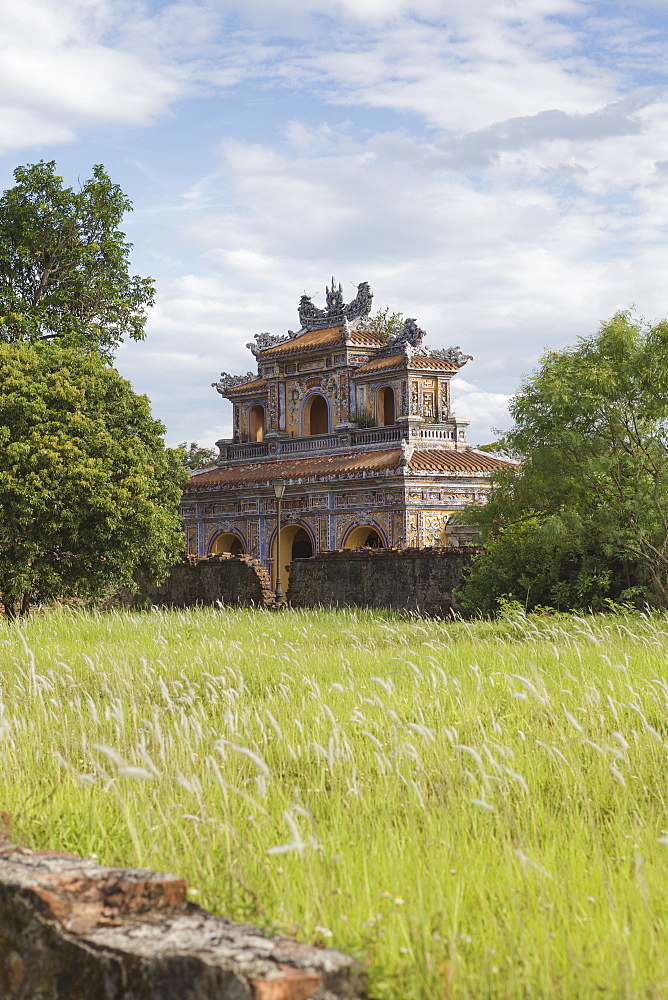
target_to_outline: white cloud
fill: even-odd
[[[512,423],[508,410],[509,395],[481,390],[473,384],[469,383],[461,375],[455,377],[452,382],[452,395],[453,413],[470,420],[467,436],[469,443],[473,446],[489,443],[497,437],[497,431],[507,431]]]
[[[141,206],[132,223],[135,242],[151,246],[151,270],[159,276],[159,305],[150,320],[148,342],[123,348],[118,362],[170,426],[170,440],[213,440],[229,429],[226,406],[209,386],[222,369],[245,372],[254,361],[243,345],[257,332],[296,326],[296,303],[302,290],[321,298],[332,270],[352,295],[359,280],[370,280],[377,302],[418,318],[434,346],[457,344],[477,357],[459,381],[458,411],[472,419],[471,441],[483,441],[504,421],[505,400],[548,343],[556,347],[596,328],[599,320],[635,301],[648,316],[662,315],[667,253],[663,225],[668,205],[668,98],[660,80],[665,32],[658,30],[649,2],[604,7],[594,0],[308,0],[211,0],[147,4],[137,0],[22,0],[5,11],[0,69],[0,135],[7,150],[72,142],[88,126],[151,125],[159,148],[161,115],[177,121],[182,97],[208,97],[208,130],[189,162],[203,164],[176,199]],[[269,109],[249,140],[248,109],[257,100]],[[220,161],[212,165],[210,149],[220,148]]]
[[[2,130],[1,151],[73,140],[78,129],[91,124],[148,124],[188,91],[188,73],[171,57],[158,49],[155,20],[152,45],[143,51],[134,51],[118,37],[133,9],[124,3],[114,4],[105,0],[54,0],[23,0],[3,10],[3,36],[0,45],[0,118],[8,127]]]
[[[457,344],[476,356],[466,373],[476,384],[460,384],[458,411],[472,419],[471,441],[489,440],[492,427],[506,425],[505,404],[521,373],[531,370],[545,347],[572,342],[577,335],[595,330],[600,320],[636,301],[650,317],[664,313],[663,290],[668,251],[664,247],[661,206],[668,204],[668,172],[656,168],[653,155],[668,160],[663,94],[654,93],[593,115],[591,130],[572,118],[507,127],[483,136],[486,154],[478,171],[442,169],[443,146],[396,133],[355,140],[347,127],[311,126],[293,120],[287,130],[289,151],[275,145],[228,140],[221,145],[221,170],[199,181],[187,220],[187,240],[200,248],[200,262],[207,275],[184,277],[163,303],[153,329],[168,350],[186,326],[208,367],[202,368],[198,390],[207,428],[224,412],[208,385],[222,369],[246,372],[253,362],[243,345],[262,329],[278,333],[295,324],[297,299],[304,290],[321,302],[324,285],[332,271],[352,293],[356,282],[370,280],[377,302],[418,318],[434,346]]]

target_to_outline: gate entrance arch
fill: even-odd
[[[245,554],[246,549],[243,541],[235,532],[225,532],[216,536],[210,548],[209,553],[210,555],[225,553],[229,553],[233,555],[238,555]]]
[[[348,534],[343,544],[343,549],[374,548],[384,548],[386,545],[379,532],[373,525],[363,525],[355,528]]]

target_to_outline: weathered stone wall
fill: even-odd
[[[354,1000],[364,994],[364,977],[358,962],[332,949],[322,949],[298,943],[281,936],[268,936],[254,926],[237,924],[213,916],[187,902],[185,881],[174,876],[136,869],[102,867],[92,861],[52,851],[33,852],[7,843],[0,847],[0,997],[4,1000],[239,1000]]]
[[[411,611],[434,616],[449,615],[456,607],[454,593],[461,583],[466,569],[479,549],[472,547],[452,548],[361,549],[324,552],[310,559],[294,560],[291,566],[287,600],[292,607],[335,606],[361,606]]]
[[[202,605],[263,606],[274,599],[267,570],[255,559],[248,555],[235,556],[228,554],[218,554],[202,560],[189,558],[173,567],[167,580],[160,586],[143,585],[134,599],[135,605],[149,602],[154,605],[181,608]]]
[[[287,601],[292,607],[339,606],[363,606],[413,611],[429,615],[446,615],[456,608],[454,593],[461,583],[466,569],[479,549],[466,545],[457,548],[358,549],[324,552],[310,559],[298,559],[291,564]],[[166,582],[158,587],[144,585],[132,600],[135,605],[146,604],[182,608],[200,605],[213,606],[220,604],[234,607],[265,606],[273,603],[274,598],[268,573],[256,559],[248,555],[236,556],[220,554],[203,559],[190,558],[175,566]]]

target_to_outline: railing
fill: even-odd
[[[369,444],[399,442],[402,438],[402,429],[397,426],[382,426],[382,427],[359,429],[351,432],[351,442],[352,446]]]
[[[280,454],[307,452],[318,450],[329,450],[337,447],[340,443],[339,437],[335,434],[317,435],[299,438],[284,440],[277,442],[277,453]]]
[[[230,461],[244,459],[250,459],[263,458],[270,454],[268,442],[250,442],[242,444],[230,444],[226,446],[227,454],[227,460]]]
[[[453,428],[447,429],[443,427],[433,426],[420,426],[417,430],[416,437],[420,440],[436,440],[457,441],[457,431]]]
[[[267,441],[221,444],[221,456],[223,462],[249,461],[293,455],[301,455],[316,452],[327,452],[341,448],[378,446],[399,443],[403,440],[409,440],[413,443],[426,442],[437,442],[455,449],[458,442],[465,442],[465,432],[455,426],[446,424],[413,425],[411,427],[395,425],[354,429],[328,434],[286,439],[273,439]]]

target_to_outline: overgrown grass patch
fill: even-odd
[[[208,908],[358,954],[369,966],[372,995],[383,998],[668,998],[668,668],[668,620],[659,616],[546,617],[466,624],[415,620],[371,612],[203,611],[91,614],[63,611],[0,627],[0,807],[14,813],[17,837],[34,847],[51,846],[98,857],[104,863],[139,864],[186,876],[194,900]]]

